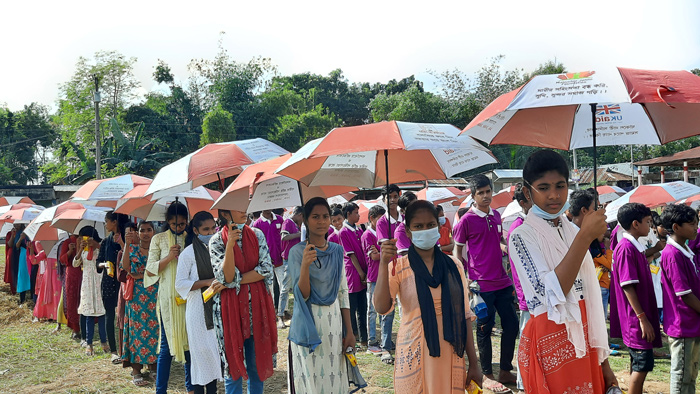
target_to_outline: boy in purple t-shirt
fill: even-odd
[[[380,217],[386,213],[385,209],[379,205],[371,207],[368,214],[370,225],[361,237],[363,251],[364,251],[367,263],[367,306],[368,344],[368,352],[375,354],[379,354],[383,351],[379,343],[376,338],[377,313],[374,307],[373,296],[377,279],[380,254],[376,231],[376,224]],[[384,325],[385,316],[381,316],[382,329]],[[393,312],[390,320],[389,324],[393,323]],[[382,334],[382,340],[386,339]],[[389,328],[389,335],[391,331]]]
[[[661,254],[661,261],[664,317],[663,318],[664,331],[668,335],[671,354],[670,393],[694,393],[700,359],[700,268],[694,261],[694,254],[686,245],[686,241],[695,240],[698,232],[698,219],[693,209],[683,204],[668,205],[661,214],[661,223],[669,235],[666,247]]]
[[[646,247],[638,243],[638,238],[647,236],[651,228],[651,212],[649,208],[640,203],[627,203],[620,208],[617,215],[619,225],[626,231],[614,251],[611,282],[610,286],[617,313],[610,316],[610,337],[622,338],[629,350],[631,361],[631,369],[629,393],[642,394],[645,377],[654,367],[654,359],[653,348],[658,348],[662,346],[660,333],[659,320],[651,272],[645,255]]]
[[[411,240],[406,234],[405,227],[405,223],[400,222],[394,231],[394,235],[393,237],[396,241],[397,253],[400,255],[407,255],[409,249],[412,244]],[[406,209],[409,205],[417,200],[417,196],[412,192],[408,191],[399,198],[398,205],[402,214],[404,213]]]
[[[280,294],[278,302],[277,317],[277,328],[286,328],[284,320],[288,320],[292,318],[287,311],[289,292],[291,289],[287,272],[289,251],[294,246],[301,241],[301,236],[300,227],[303,221],[303,207],[297,205],[294,209],[290,218],[284,220],[281,230],[281,239],[283,266],[283,280],[280,286]]]
[[[382,191],[383,199],[388,208],[387,209],[391,220],[384,214],[378,221],[376,227],[378,242],[380,244],[385,241],[392,238],[393,231],[395,230],[399,223],[404,220],[398,210],[398,201],[401,195],[401,191],[397,185],[391,184],[388,188],[384,187]]]
[[[459,225],[455,227],[454,237],[455,243],[454,256],[462,261],[470,281],[477,281],[480,294],[487,306],[488,314],[485,318],[478,318],[476,334],[481,366],[484,376],[484,386],[491,387],[499,386],[492,372],[492,350],[491,335],[495,322],[496,312],[500,316],[502,329],[500,368],[498,382],[515,385],[517,378],[511,372],[513,368],[512,362],[518,330],[518,318],[514,308],[513,285],[505,270],[502,259],[506,248],[503,242],[500,214],[490,208],[492,197],[491,181],[485,175],[476,175],[470,179],[471,194],[475,204],[460,220]],[[464,248],[468,249],[466,261],[462,257]]]
[[[367,347],[367,310],[366,279],[367,264],[361,240],[362,235],[362,231],[360,227],[356,225],[359,220],[359,208],[355,203],[349,202],[343,205],[342,211],[345,219],[339,232],[337,232],[340,243],[345,252],[344,262],[349,294],[350,310],[351,322],[355,336],[363,346]]]

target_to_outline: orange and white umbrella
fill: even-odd
[[[499,213],[503,213],[502,212],[501,208],[505,209],[505,207],[513,201],[514,194],[517,186],[511,186],[497,192],[497,193],[493,195],[490,207],[493,209],[499,210]]]
[[[51,222],[51,226],[66,231],[71,234],[75,234],[82,228],[89,225],[95,227],[100,235],[100,236],[104,236],[105,232],[104,225],[106,213],[110,210],[108,209],[100,207],[88,206],[81,206],[74,209],[69,209],[57,214],[56,215]]]
[[[357,196],[355,193],[351,192],[347,192],[347,193],[340,194],[336,196],[334,196],[327,198],[328,203],[332,205],[333,204],[341,204],[341,205],[351,201],[352,200]]]
[[[365,200],[355,201],[359,208],[358,212],[360,216],[360,219],[358,223],[365,223],[369,222],[369,211],[373,206],[378,205],[383,205],[382,199],[377,199],[375,200]]]
[[[13,223],[22,223],[27,224],[37,217],[45,208],[42,206],[33,205],[29,204],[16,204],[13,206],[17,208],[9,210],[0,216],[0,223],[10,222]],[[17,207],[18,205],[30,205],[26,206]]]
[[[460,130],[450,124],[426,124],[391,121],[357,126],[335,128],[324,137],[307,143],[276,171],[277,173],[295,179],[308,186],[340,185],[345,186],[372,188],[383,186],[390,182],[399,183],[422,181],[430,179],[445,179],[458,173],[496,162],[490,151],[471,138],[458,137]]]
[[[79,203],[68,201],[58,205],[47,208],[26,227],[25,232],[30,240],[40,241],[44,250],[51,250],[55,244],[68,237],[69,233],[64,230],[52,226],[52,223],[55,218],[67,211],[84,209],[86,207]],[[95,222],[84,222],[82,225],[75,228],[77,233],[83,225],[91,225],[96,227],[100,235],[104,237],[104,226],[95,226]],[[109,208],[91,207],[87,207],[90,209],[100,210],[106,212]]]
[[[3,196],[5,197],[0,197],[0,207],[3,206],[18,204],[22,203],[31,204],[36,204],[29,197],[23,196]]]
[[[150,195],[146,195],[148,185],[142,185],[135,188],[118,201],[115,212],[137,217],[149,221],[163,221],[168,207],[175,201],[179,201],[187,207],[190,220],[197,212],[204,211],[209,211],[214,217],[218,216],[217,211],[211,208],[212,204],[221,196],[221,192],[208,189],[201,186],[189,191],[182,192],[168,197],[164,197],[156,200],[152,200]]]
[[[343,194],[356,189],[355,187],[327,185],[309,187],[294,179],[274,173],[275,171],[293,155],[289,154],[283,156],[248,166],[224,192],[211,209],[226,209],[247,212],[252,212],[301,205],[313,197],[321,197],[326,198]]]
[[[71,200],[76,201],[85,205],[93,205],[114,208],[117,200],[121,198],[135,187],[141,185],[150,185],[151,179],[135,175],[124,175],[116,177],[90,181],[77,190],[71,197]]]
[[[610,222],[617,220],[617,213],[620,207],[627,203],[633,202],[640,203],[652,208],[672,203],[700,194],[700,187],[686,182],[679,181],[675,182],[663,183],[658,184],[642,185],[632,190],[609,204],[606,208],[607,221]]]
[[[612,186],[604,185],[596,187],[597,195],[598,193],[599,202],[602,204],[614,201],[624,195],[626,192],[625,190],[617,186]]]
[[[165,197],[193,189],[200,186],[215,182],[222,184],[223,179],[240,174],[246,166],[290,153],[288,151],[269,141],[259,138],[247,140],[209,144],[190,154],[160,169],[153,181],[146,194],[153,194],[153,198]]]
[[[415,192],[418,199],[429,201],[435,204],[440,204],[465,198],[470,194],[455,187],[428,187]]]

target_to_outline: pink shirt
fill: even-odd
[[[518,300],[519,309],[522,311],[528,311],[527,305],[520,282],[518,276],[517,271],[514,265],[513,260],[509,257],[513,282],[516,292]],[[508,232],[508,241],[510,238],[510,234],[518,227],[523,224],[523,218],[519,216],[511,225]]]
[[[301,238],[297,238],[287,241],[281,241],[282,253],[282,260],[288,260],[289,252],[293,246],[301,242]],[[299,233],[299,229],[295,222],[291,219],[286,219],[282,225],[281,234],[294,234]]]
[[[370,254],[370,250],[373,245],[379,252],[380,248],[377,239],[376,231],[369,227],[363,234],[361,239],[362,243],[362,247],[366,258],[367,264],[367,282],[371,282],[373,283],[377,281],[379,261],[375,261],[371,259]]]
[[[629,234],[625,233],[622,240],[618,243],[613,255],[613,265],[610,289],[611,293],[611,300],[614,300],[615,308],[611,306],[610,319],[610,336],[616,338],[622,338],[625,345],[634,349],[649,349],[662,347],[658,312],[651,273],[648,262],[644,254],[645,248]],[[656,336],[655,340],[651,343],[643,339],[639,321],[622,288],[629,285],[633,285],[642,308],[653,328]],[[666,320],[666,312],[663,319]]]
[[[341,243],[339,237],[339,232],[333,228],[332,227],[329,231],[327,239],[328,242],[333,242],[337,244],[339,244]]]
[[[512,285],[512,281],[508,276],[503,266],[501,245],[502,231],[500,214],[493,209],[487,214],[473,207],[460,219],[454,230],[454,239],[456,244],[465,247],[467,252],[467,257],[465,265],[469,279],[477,281],[482,292],[496,291]]]
[[[337,232],[340,243],[344,250],[345,254],[344,259],[345,269],[349,293],[355,293],[366,289],[366,285],[361,281],[359,273],[355,267],[350,256],[355,255],[359,264],[363,271],[367,272],[367,264],[361,240],[362,232],[359,227],[352,227],[349,223],[344,222],[343,226],[339,232]]]
[[[261,215],[256,221],[252,223],[252,226],[261,230],[265,236],[268,246],[271,260],[274,266],[279,266],[283,264],[282,256],[281,235],[281,231],[283,220],[281,216],[273,214],[274,218],[270,221],[265,218]]]
[[[668,336],[676,338],[693,338],[700,337],[700,315],[682,300],[682,296],[691,293],[700,298],[700,268],[693,260],[693,253],[679,245],[669,237],[666,245],[661,254],[661,260],[663,300],[663,316],[664,330]]]
[[[390,227],[390,223],[386,214],[381,216],[377,222],[376,229],[377,237],[380,244],[385,241],[391,238]],[[391,231],[395,230],[398,225],[403,221],[403,218],[399,213],[398,220],[391,219]]]
[[[398,253],[404,253],[408,251],[412,243],[410,239],[407,237],[405,229],[405,223],[399,223],[394,232],[394,237],[396,240],[396,245]]]

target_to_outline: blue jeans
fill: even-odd
[[[395,310],[392,310],[392,312],[388,314],[384,315],[380,317],[381,331],[381,348],[386,351],[390,351],[394,349],[394,344],[392,338],[392,333]]]
[[[368,282],[367,293],[367,314],[368,336],[368,340],[370,344],[376,342],[376,334],[377,314],[373,304],[373,296],[376,285],[376,282]]]
[[[610,293],[608,288],[604,288],[602,287],[600,288],[601,292],[604,315],[607,320],[608,317],[608,309]]]
[[[105,320],[105,316],[103,315],[97,317],[89,316],[85,316],[85,325],[84,327],[86,335],[86,339],[87,343],[91,346],[93,341],[94,333],[95,319],[97,319],[100,340],[102,344],[103,343],[107,342],[107,336]]]
[[[284,316],[284,313],[287,309],[289,294],[291,288],[290,284],[291,278],[288,274],[288,260],[283,260],[283,265],[274,268],[274,272],[278,283],[279,289],[280,294],[279,295],[277,311],[277,316]]]
[[[170,372],[173,356],[171,355],[165,331],[161,324],[161,333],[162,337],[160,345],[160,350],[158,355],[157,366],[156,394],[167,394],[168,382],[169,382]],[[185,362],[184,366],[185,372],[185,383],[187,391],[194,391],[194,387],[191,382],[191,360],[189,351],[185,351]]]
[[[253,335],[244,341],[244,353],[247,375],[248,373],[247,388],[247,394],[263,394],[263,383],[259,378],[255,362],[255,349]],[[242,394],[242,377],[235,381],[230,377],[225,379],[225,394]]]

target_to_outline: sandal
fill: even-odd
[[[143,378],[142,374],[135,374],[133,377],[133,384],[138,387],[143,387],[149,385],[149,382],[145,381]]]
[[[111,363],[116,365],[121,363],[123,359],[116,354],[112,354],[111,357]]]
[[[392,354],[387,352],[381,356],[381,362],[382,362],[388,365],[393,365],[394,363],[394,357],[391,355]]]
[[[94,356],[94,351],[92,347],[92,346],[87,345],[89,346],[86,347],[85,354],[88,356]]]
[[[512,391],[501,383],[497,381],[489,379],[490,378],[484,378],[483,381],[483,388],[487,390],[491,391],[496,394],[501,394],[512,393]]]

